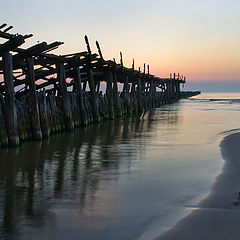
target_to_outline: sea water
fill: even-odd
[[[17,148],[0,150],[0,239],[39,239],[128,240],[148,240],[160,235],[172,227],[181,219],[198,206],[199,201],[207,196],[224,163],[220,153],[219,144],[222,138],[231,131],[238,131],[240,126],[240,94],[207,93],[150,111],[140,118],[132,117],[124,119],[118,119],[76,130],[72,133],[59,134],[41,142],[33,142],[24,144]]]

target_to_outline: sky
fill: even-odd
[[[28,47],[39,42],[46,41],[50,43],[54,41],[61,41],[65,43],[54,53],[61,54],[86,50],[84,35],[88,35],[93,52],[97,52],[94,41],[99,40],[105,60],[115,58],[119,63],[119,51],[123,52],[124,66],[131,67],[132,59],[135,58],[135,66],[143,68],[143,63],[150,64],[150,73],[160,77],[168,77],[172,71],[186,76],[189,83],[194,87],[204,84],[215,84],[220,82],[221,86],[226,86],[233,90],[240,89],[240,0],[234,0],[120,0],[10,0],[0,0],[1,6],[1,21],[14,26],[10,33],[18,33],[22,34],[33,33],[34,37],[28,40],[22,47]]]

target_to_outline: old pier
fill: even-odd
[[[66,55],[57,55],[48,53],[64,43],[58,41],[49,44],[42,42],[26,49],[19,47],[33,35],[10,34],[11,27],[4,23],[0,27],[0,37],[2,41],[0,46],[0,147],[18,146],[21,142],[46,138],[53,134],[63,131],[71,131],[75,128],[102,121],[106,119],[113,119],[117,117],[129,116],[133,114],[140,115],[146,110],[177,101],[182,97],[187,97],[199,94],[199,92],[189,92],[181,93],[179,85],[185,83],[185,77],[175,73],[166,78],[157,77],[149,73],[149,66],[144,64],[143,71],[135,70],[134,61],[131,68],[124,67],[122,55],[120,52],[120,65],[115,61],[104,59],[98,42],[96,42],[98,54],[92,52],[87,36],[85,36],[87,51],[79,52]]]

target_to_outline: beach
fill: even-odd
[[[73,1],[29,1],[5,0],[2,5],[0,28],[0,240],[183,240],[240,240],[240,43],[240,26],[239,17],[240,1],[234,0],[191,1],[187,0],[130,0],[115,1],[105,0]]]
[[[171,229],[164,234],[156,238],[155,240],[170,240],[179,239],[212,240],[229,239],[234,240],[240,239],[239,222],[240,224],[240,203],[237,197],[240,190],[240,176],[239,172],[240,166],[240,133],[234,133],[224,137],[220,145],[220,148],[222,156],[225,161],[225,163],[221,173],[217,178],[215,183],[212,188],[210,195],[207,198],[200,202],[199,206],[189,215],[179,222]]]

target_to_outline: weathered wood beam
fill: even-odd
[[[37,56],[43,52],[50,49],[54,46],[58,46],[62,44],[62,42],[55,42],[51,44],[47,44],[46,42],[42,42],[42,43],[37,44],[27,49],[15,48],[11,50],[16,50],[14,51],[18,53],[13,56],[13,68],[14,70],[23,68],[27,68],[26,67],[25,59],[28,57],[35,56]],[[3,65],[2,61],[0,61],[0,70],[1,70]],[[56,62],[55,58],[54,61],[51,63],[53,64],[57,63]],[[0,48],[1,50],[1,46],[0,44]],[[38,64],[37,62],[36,64]]]
[[[10,26],[6,28],[6,30],[5,28],[3,32],[6,33],[12,29],[13,27],[14,26]]]
[[[11,51],[15,49],[21,45],[25,42],[24,38],[21,36],[16,36],[10,39],[6,42],[0,45],[0,55],[5,54],[3,53],[7,52]],[[1,38],[1,33],[0,36]]]
[[[83,52],[69,53],[71,54],[59,55],[62,57],[72,57],[73,56],[84,57],[88,55],[88,52],[86,51],[81,51]]]
[[[0,24],[0,29],[1,29],[7,26],[6,22],[5,24],[4,22],[1,26]]]
[[[37,44],[28,48],[29,49],[22,49],[18,48],[17,51],[19,53],[13,56],[13,61],[17,63],[18,62],[27,58],[35,55],[45,50],[46,48],[47,50],[48,44],[46,42],[42,42],[42,43]]]
[[[0,30],[0,37],[6,39],[11,39],[15,37],[23,37],[25,39],[29,38],[33,36],[33,34],[19,35],[21,34],[10,34],[6,32],[4,32]],[[1,25],[1,26],[5,27],[6,25],[5,26]]]

